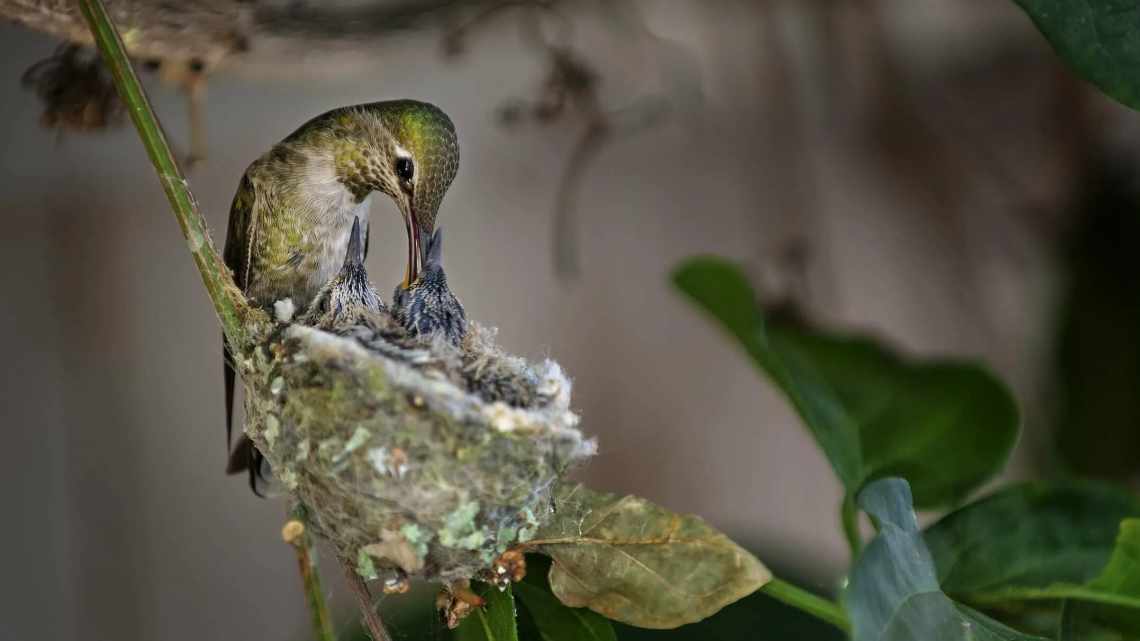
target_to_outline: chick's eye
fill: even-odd
[[[414,174],[414,166],[412,160],[409,158],[398,158],[395,165],[395,169],[399,178],[404,181],[411,181]]]

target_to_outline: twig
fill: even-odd
[[[365,583],[351,563],[342,558],[341,563],[349,585],[357,600],[367,628],[374,641],[392,641],[376,608],[373,604],[371,595]]]
[[[585,130],[579,137],[572,151],[558,189],[552,229],[553,233],[554,261],[556,273],[565,279],[577,277],[579,272],[578,233],[572,217],[576,210],[575,199],[580,184],[590,160],[602,149],[611,133],[604,120],[597,119],[587,125]]]
[[[187,165],[192,171],[196,164],[205,160],[207,152],[206,127],[204,113],[204,109],[206,89],[206,82],[204,77],[197,75],[187,82],[185,89],[188,99],[188,103],[190,127],[190,144],[187,156]]]
[[[816,595],[776,578],[773,578],[761,588],[760,592],[764,593],[773,598],[807,613],[831,624],[845,632],[850,632],[850,622],[840,606],[834,602]]]
[[[122,41],[101,0],[79,0],[80,9],[89,26],[98,48],[112,74],[118,92],[127,109],[158,175],[194,259],[223,329],[232,344],[244,344],[245,333],[242,318],[249,310],[248,303],[236,287],[230,273],[214,246],[207,227],[199,212],[194,198],[131,64]]]
[[[304,524],[300,520],[292,519],[283,526],[282,539],[294,548],[298,562],[299,570],[311,615],[316,641],[336,641],[336,637],[311,548],[311,539],[305,530]]]
[[[860,553],[861,553],[863,542],[859,529],[858,510],[853,497],[848,494],[844,499],[841,508],[841,517],[844,533],[847,540],[853,563]]]
[[[128,49],[135,58],[187,61],[199,60],[210,70],[253,49],[264,53],[266,46],[300,55],[316,47],[369,45],[384,37],[451,19],[454,15],[502,4],[519,4],[518,0],[405,0],[390,2],[339,3],[253,2],[246,0],[211,0],[207,2],[165,2],[134,0],[105,0],[116,23],[124,33],[129,33]],[[91,45],[91,38],[72,0],[0,0],[0,20],[14,22],[75,44]]]

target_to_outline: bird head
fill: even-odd
[[[414,281],[426,258],[426,248],[434,234],[439,205],[457,173],[459,154],[457,139],[453,125],[447,115],[433,105],[409,101],[400,101],[384,109],[384,119],[390,132],[393,146],[392,163],[400,193],[395,197],[406,222],[409,242],[409,259],[404,281],[405,287]]]
[[[435,105],[411,100],[398,100],[372,103],[333,110],[307,123],[293,136],[309,138],[316,135],[319,147],[331,150],[337,178],[357,199],[362,200],[374,191],[383,192],[395,202],[405,223],[408,246],[408,261],[403,286],[407,287],[416,279],[423,263],[423,249],[433,233],[440,204],[457,172],[459,157],[457,136],[450,118]]]

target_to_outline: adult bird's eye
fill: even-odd
[[[398,177],[403,181],[411,181],[414,174],[414,166],[412,160],[409,158],[402,157],[397,159],[395,167]]]

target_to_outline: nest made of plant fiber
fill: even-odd
[[[570,409],[571,383],[554,360],[531,363],[503,351],[494,344],[494,331],[471,322],[463,344],[454,347],[442,339],[409,337],[385,313],[367,315],[354,324],[331,331],[298,323],[278,323],[269,337],[238,359],[246,386],[246,430],[271,465],[275,476],[305,508],[313,525],[363,577],[391,579],[404,575],[447,581],[476,577],[507,549],[528,540],[550,514],[552,489],[569,468],[596,453],[596,443],[577,430],[578,417]]]

